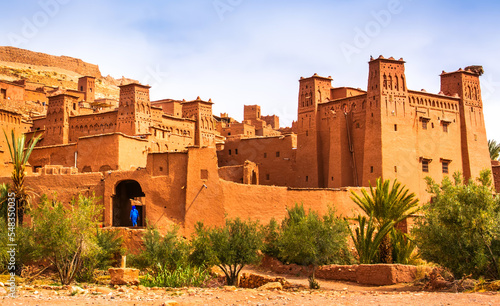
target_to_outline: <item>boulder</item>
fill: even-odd
[[[110,275],[111,281],[111,285],[138,285],[139,283],[139,270],[137,269],[125,268],[109,268],[108,271]]]
[[[279,282],[269,282],[271,283],[267,283],[259,287],[258,290],[282,290],[283,288],[282,284]]]

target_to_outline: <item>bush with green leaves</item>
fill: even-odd
[[[140,254],[135,256],[130,256],[130,265],[149,270],[146,277],[141,280],[142,285],[153,287],[175,287],[198,286],[205,282],[209,277],[209,273],[204,266],[193,265],[188,261],[188,257],[191,251],[191,246],[186,240],[178,235],[178,227],[174,226],[162,236],[156,227],[148,226],[143,237],[144,244],[144,248]]]
[[[97,251],[98,247],[95,235],[95,229],[98,225],[98,220],[102,213],[102,205],[98,205],[96,197],[84,197],[80,195],[78,199],[71,202],[67,209],[61,202],[54,200],[50,200],[45,196],[42,197],[38,207],[31,212],[32,222],[32,235],[37,244],[40,257],[48,260],[54,265],[58,272],[61,283],[64,285],[71,284],[82,264],[83,258]]]
[[[196,267],[188,265],[183,266],[179,266],[172,270],[164,268],[160,268],[155,275],[148,274],[143,278],[141,280],[141,284],[148,287],[168,287],[172,288],[187,287],[198,287],[203,285],[206,281],[210,279],[210,275],[209,271],[203,267]]]
[[[91,282],[95,281],[95,270],[98,269],[105,270],[117,263],[116,257],[120,256],[125,251],[122,247],[123,239],[118,231],[110,230],[105,230],[100,228],[96,228],[95,235],[96,241],[98,248],[95,249],[82,258],[82,264],[76,275],[76,280],[79,282]]]
[[[453,175],[454,181],[445,176],[440,185],[427,177],[428,190],[432,195],[432,200],[423,207],[424,217],[418,221],[413,230],[421,256],[427,261],[431,261],[449,269],[458,278],[466,275],[483,276],[497,279],[499,275],[500,235],[500,197],[493,195],[490,171],[482,171],[479,178],[475,181],[471,179],[464,182],[460,172]]]
[[[336,217],[334,210],[330,209],[327,214],[321,217],[316,212],[311,210],[306,214],[303,205],[296,204],[293,208],[287,209],[288,214],[282,223],[280,232],[276,240],[277,247],[279,251],[278,257],[282,262],[293,263],[306,266],[311,266],[310,283],[311,288],[316,288],[319,286],[315,280],[315,272],[318,266],[329,264],[347,264],[351,262],[351,255],[348,246],[349,229],[347,221]]]
[[[260,259],[258,251],[262,249],[263,245],[263,236],[261,228],[258,222],[250,221],[244,221],[237,218],[235,219],[226,219],[225,226],[212,228],[206,228],[200,222],[196,227],[196,234],[192,242],[194,247],[193,254],[190,258],[194,262],[208,266],[212,263],[218,266],[226,276],[227,285],[237,285],[238,277],[240,272],[243,267],[249,264],[257,263]]]

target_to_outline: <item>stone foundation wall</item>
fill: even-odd
[[[379,286],[413,282],[416,278],[417,270],[416,266],[396,264],[374,264],[372,265],[331,265],[319,267],[316,272],[316,277],[321,279],[332,280],[356,282],[360,284],[371,285],[377,285]],[[265,256],[262,261],[261,266],[270,270],[275,273],[284,274],[300,275],[305,276],[310,273],[310,268],[293,264],[285,265],[276,259]]]

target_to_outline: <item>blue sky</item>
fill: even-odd
[[[439,93],[439,75],[442,70],[451,71],[470,65],[483,65],[485,73],[481,78],[485,117],[488,137],[500,140],[500,71],[499,51],[500,3],[493,1],[368,0],[362,1],[335,0],[283,1],[243,0],[146,1],[42,0],[38,1],[6,1],[0,23],[0,45],[10,45],[50,54],[71,56],[99,65],[103,75],[124,76],[152,85],[151,99],[173,98],[178,99],[211,98],[215,102],[214,114],[225,112],[241,121],[243,114],[243,104],[261,104],[263,114],[278,114],[284,127],[296,118],[298,79],[316,74],[334,77],[333,85],[366,88],[369,57],[381,55],[405,58],[408,88],[416,90],[425,89],[429,92]],[[31,32],[27,31],[27,23],[32,25]]]

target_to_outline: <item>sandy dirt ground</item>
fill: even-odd
[[[353,283],[319,280],[321,290],[311,290],[303,288],[297,288],[285,290],[274,290],[242,289],[233,287],[205,288],[158,289],[122,286],[115,288],[102,286],[78,287],[66,288],[57,290],[47,289],[43,286],[23,286],[19,289],[17,298],[10,298],[4,295],[0,299],[0,305],[150,305],[296,305],[444,305],[500,305],[500,293],[495,292],[475,293],[433,292],[422,291],[420,287],[409,284],[402,284],[378,287],[370,286],[363,286]],[[286,276],[288,281],[295,285],[307,286],[307,279],[303,277]],[[263,273],[255,271],[246,271],[256,273]]]

